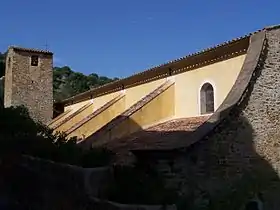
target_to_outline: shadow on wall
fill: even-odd
[[[53,119],[60,115],[64,112],[64,105],[60,103],[54,103],[53,106],[53,118],[51,119]]]
[[[1,173],[1,190],[0,209],[40,209],[44,210],[51,209],[65,209],[69,210],[80,209],[90,209],[91,204],[80,183],[84,180],[72,171],[67,172],[67,179],[72,180],[72,184],[63,180],[64,175],[50,177],[52,172],[41,174],[37,174],[36,170],[23,166],[19,166],[11,165],[7,173],[7,169]]]
[[[165,176],[167,187],[176,188],[181,194],[177,202],[178,209],[189,209],[196,210],[205,209],[250,210],[255,209],[259,210],[263,209],[276,210],[280,205],[279,199],[280,189],[280,183],[277,173],[269,162],[259,155],[255,148],[256,144],[257,133],[253,128],[248,118],[237,113],[231,113],[231,115],[216,128],[208,137],[194,145],[189,147],[184,151],[180,150],[164,151],[156,150],[150,153],[144,152],[136,152],[140,164],[147,164],[155,168]],[[20,178],[17,177],[18,183],[14,183],[14,187],[22,189],[25,196],[24,191],[28,188],[28,194],[21,200],[27,201],[24,205],[28,206],[29,202],[34,202],[34,207],[45,209],[57,209],[61,207],[65,209],[79,209],[81,204],[90,205],[86,195],[76,186],[78,182],[73,176],[73,185],[66,185],[58,180],[57,176],[52,178],[47,181],[25,169],[18,167],[11,177],[24,175],[29,181],[22,183]],[[179,143],[176,141],[189,141],[192,137],[191,132],[177,131],[146,131],[142,130],[135,134],[118,142],[118,149],[126,148],[128,138],[142,137],[137,141],[130,140],[135,147],[143,147],[147,141],[153,141],[152,145],[157,147],[157,149],[166,148],[172,144]],[[51,201],[44,208],[40,207],[42,199]],[[210,122],[201,126],[212,126]],[[272,155],[270,160],[274,163],[275,160]],[[131,121],[136,127],[137,123]],[[278,142],[277,138],[274,142]],[[270,145],[262,145],[268,147]],[[178,126],[174,124],[171,126]]]
[[[151,164],[159,170],[166,178],[167,184],[179,190],[181,194],[181,198],[178,202],[179,209],[190,209],[194,210],[203,209],[251,210],[253,209],[260,210],[265,209],[274,210],[279,209],[280,203],[279,197],[280,191],[279,171],[280,163],[280,142],[279,144],[280,135],[279,112],[275,110],[278,105],[279,97],[276,90],[270,89],[272,83],[275,83],[275,87],[279,86],[277,78],[278,70],[275,64],[275,53],[273,50],[270,54],[265,51],[263,58],[250,78],[247,71],[240,76],[238,85],[249,79],[246,89],[240,90],[240,86],[235,86],[232,92],[226,103],[215,112],[208,122],[199,127],[196,132],[181,140],[186,148],[181,150],[157,151],[152,152],[142,151],[134,151],[139,161],[147,164]],[[191,146],[185,142],[194,143],[197,139],[202,139]],[[235,104],[235,100],[238,96],[239,102]],[[243,93],[242,97],[239,97],[241,91]],[[273,42],[270,47],[274,44],[279,42]],[[225,108],[231,105],[233,107]],[[270,110],[272,114],[268,114]]]
[[[279,199],[280,191],[280,184],[279,177],[272,164],[259,155],[255,148],[255,133],[250,123],[246,117],[240,117],[232,115],[230,120],[223,121],[222,126],[214,130],[211,135],[202,141],[189,147],[184,151],[180,150],[164,151],[156,150],[151,152],[139,151],[135,151],[138,161],[156,167],[165,176],[168,187],[175,188],[180,191],[181,197],[178,201],[178,205],[183,209],[213,209],[217,210],[221,209],[236,210],[242,209],[246,210],[279,209],[280,203]],[[171,142],[174,137],[179,138],[183,141],[191,140],[191,133],[187,132],[145,132],[142,134],[156,140],[165,135]],[[272,156],[270,161],[277,161]],[[206,123],[202,126],[212,126]],[[280,142],[276,138],[275,143]],[[147,141],[144,137],[142,140]]]

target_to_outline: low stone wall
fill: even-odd
[[[28,156],[23,156],[20,165],[27,168],[40,176],[42,176],[46,179],[56,179],[56,182],[60,182],[65,183],[71,185],[73,184],[80,190],[91,196],[97,196],[99,192],[103,190],[106,185],[106,180],[109,180],[112,173],[110,168],[108,167],[88,168],[84,168],[76,166],[54,162],[49,160],[45,160]]]
[[[83,168],[71,165],[63,164],[28,156],[22,156],[21,160],[18,166],[25,170],[19,169],[20,176],[26,177],[29,176],[34,178],[34,184],[40,183],[40,186],[30,186],[30,191],[34,192],[40,201],[40,205],[43,205],[42,209],[57,209],[61,208],[69,210],[76,209],[114,210],[176,210],[176,205],[170,205],[165,206],[155,205],[135,205],[121,204],[105,200],[98,199],[97,197],[106,187],[107,181],[112,178],[111,170],[109,167],[91,168]]]

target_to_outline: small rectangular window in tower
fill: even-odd
[[[39,58],[38,56],[34,55],[32,55],[31,58],[31,66],[38,66]]]

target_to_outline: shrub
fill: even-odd
[[[53,130],[44,125],[33,121],[30,117],[26,108],[22,106],[20,107],[15,107],[0,109],[0,155],[15,154],[24,154],[42,158],[49,159],[54,161],[87,167],[95,167],[109,164],[113,153],[104,149],[95,149],[84,151],[76,145],[77,140],[76,138],[66,139],[66,135],[63,133],[58,133],[54,134]]]

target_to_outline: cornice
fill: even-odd
[[[163,78],[195,69],[208,65],[231,58],[244,54],[246,54],[249,44],[251,35],[263,30],[259,30],[244,36],[227,41],[223,43],[200,51],[177,59],[168,62],[154,67],[126,78],[115,81],[79,94],[64,100],[61,103],[65,106],[69,105],[104,95],[135,86],[146,83]]]

